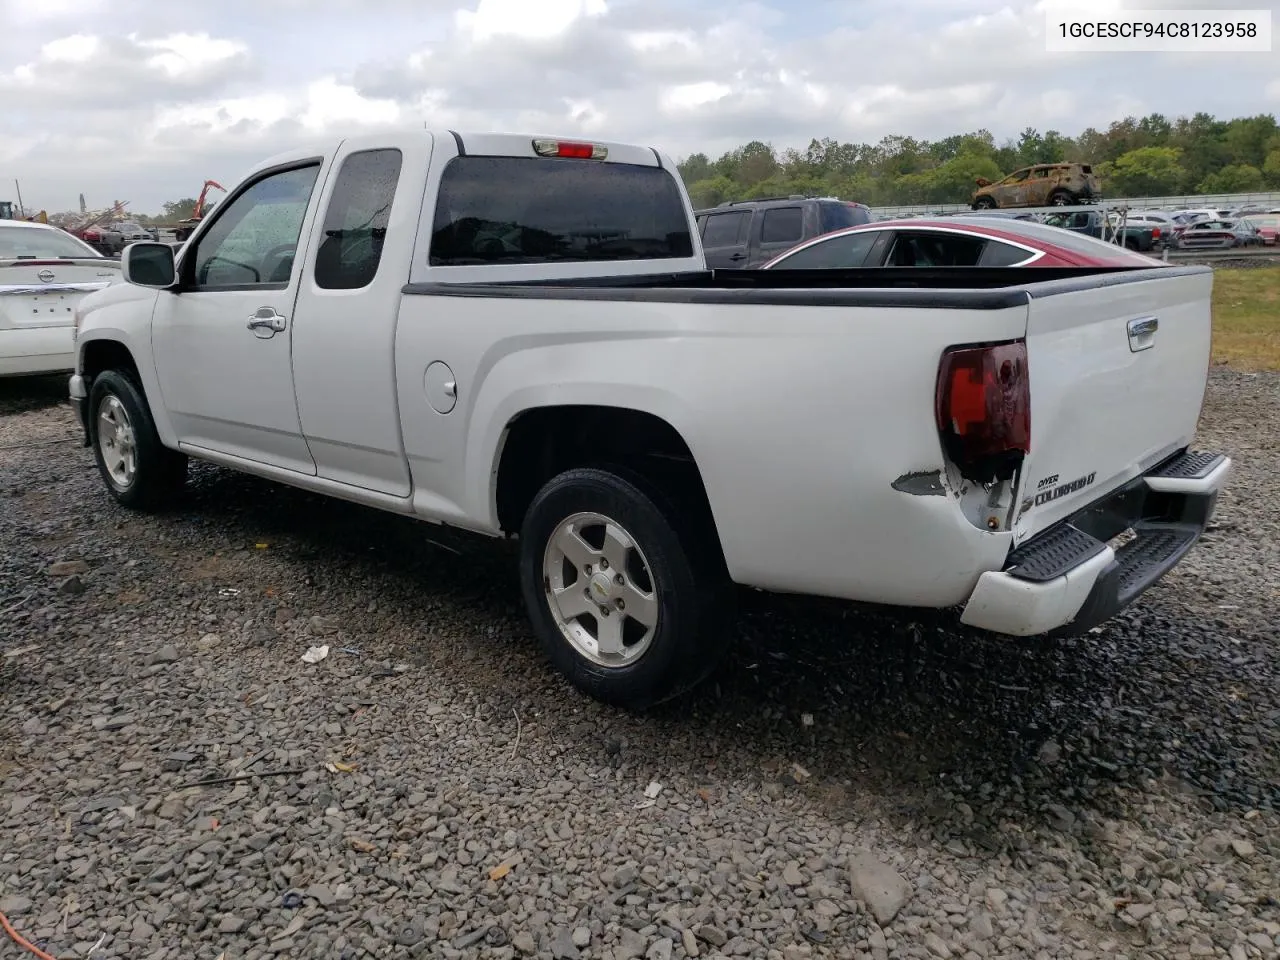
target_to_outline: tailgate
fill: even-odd
[[[1097,285],[1038,297],[1032,292],[1026,336],[1031,400],[1031,451],[1026,460],[1019,491],[1021,510],[1015,525],[1015,542],[1021,542],[1131,479],[1185,446],[1193,439],[1203,399],[1210,355],[1212,271],[1204,267],[1170,267],[1141,272],[1141,277],[1118,275],[1093,280]]]

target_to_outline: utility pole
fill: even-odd
[[[18,180],[15,178],[14,182],[16,191],[20,218],[25,220],[25,208],[24,208],[21,194]]]

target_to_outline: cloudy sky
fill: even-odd
[[[17,177],[28,209],[71,210],[83,191],[91,208],[126,199],[137,212],[158,212],[162,201],[195,195],[206,177],[230,186],[250,163],[299,142],[380,125],[596,135],[657,145],[679,158],[700,149],[713,155],[752,139],[802,147],[813,136],[872,142],[893,133],[936,138],[985,126],[1002,139],[1028,126],[1071,132],[1154,110],[1173,115],[1204,110],[1224,117],[1280,110],[1280,54],[1046,54],[1043,8],[1028,0],[267,0],[0,0],[0,199],[11,199]],[[1280,0],[1075,0],[1080,9],[1280,8]]]

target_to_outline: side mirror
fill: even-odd
[[[128,282],[137,285],[162,289],[169,289],[176,285],[175,249],[166,243],[141,241],[129,244],[123,251],[121,259],[121,268],[124,279]]]

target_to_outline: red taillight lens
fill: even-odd
[[[608,148],[599,144],[540,139],[532,142],[535,152],[541,156],[564,158],[605,160],[608,155]]]
[[[1158,227],[1152,227],[1152,234],[1153,240],[1161,238],[1161,229]]]
[[[945,352],[940,363],[935,404],[937,426],[947,455],[967,479],[983,483],[1010,479],[1030,449],[1030,399],[1026,343],[1020,340],[991,346],[954,348]]]

